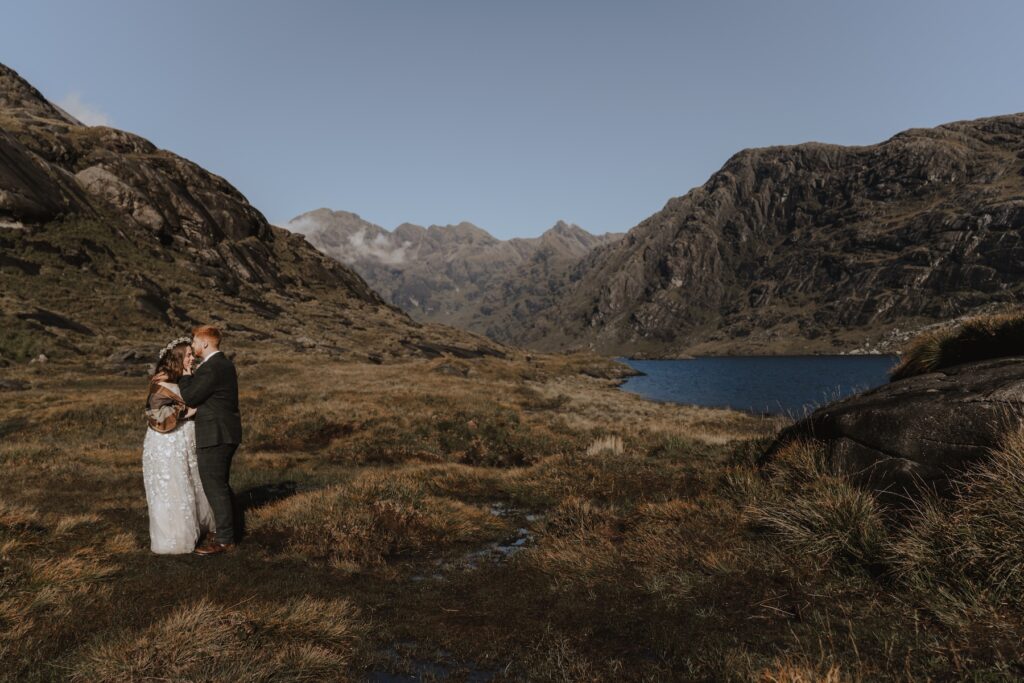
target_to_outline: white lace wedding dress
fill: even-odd
[[[171,432],[163,433],[147,428],[143,448],[143,475],[149,512],[149,523],[152,552],[160,554],[192,553],[202,532],[215,528],[212,511],[203,490],[198,470],[194,422],[188,419]],[[177,385],[167,384],[166,386],[177,391]]]

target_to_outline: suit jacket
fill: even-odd
[[[194,419],[197,444],[199,448],[228,444],[240,444],[242,435],[242,429],[239,407],[237,374],[232,361],[221,351],[203,362],[192,376],[182,376],[178,382],[182,398],[186,404],[198,409]]]

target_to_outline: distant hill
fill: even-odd
[[[346,357],[383,360],[391,356],[433,354],[439,345],[457,346],[467,352],[502,352],[492,341],[459,330],[421,325],[381,299],[353,270],[320,254],[301,237],[273,226],[226,180],[138,136],[112,128],[85,126],[58,108],[12,70],[0,64],[0,330],[0,365],[43,353],[52,356],[107,353],[139,344],[145,353],[199,321],[221,321],[235,340],[253,340],[282,349],[315,350]]]
[[[593,250],[576,267],[548,306],[506,339],[544,349],[587,347],[606,353],[804,353],[892,347],[887,342],[923,325],[981,311],[1017,306],[1024,300],[1024,115],[1016,114],[905,131],[878,145],[851,147],[814,143],[740,151],[702,186],[668,202],[663,209],[634,227],[624,239]]]
[[[320,209],[297,216],[285,227],[301,234],[323,253],[354,268],[387,301],[409,312],[416,319],[453,325],[501,339],[513,338],[522,326],[530,323],[535,312],[553,305],[552,293],[561,291],[572,267],[594,248],[620,240],[623,234],[594,235],[576,225],[559,222],[539,237],[500,240],[471,223],[426,227],[405,223],[390,231],[349,212]]]

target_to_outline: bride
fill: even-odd
[[[185,406],[176,381],[192,368],[193,354],[188,336],[171,341],[161,352],[156,373],[164,372],[169,380],[165,382],[151,382],[146,411],[148,425],[143,448],[143,475],[149,512],[151,548],[154,553],[163,554],[192,553],[202,533],[215,529],[212,511],[203,490],[198,471],[195,426],[191,419],[196,409]]]

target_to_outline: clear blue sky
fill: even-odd
[[[34,0],[4,7],[1,58],[51,98],[194,160],[231,181],[272,221],[280,224],[302,212],[323,206],[353,211],[381,225],[473,222],[503,237],[536,235],[561,218],[595,231],[625,230],[708,177],[739,148],[816,140],[846,144],[876,143],[905,128],[1024,110],[1023,2],[855,1],[575,2],[542,1],[276,2],[181,1],[57,2]]]

